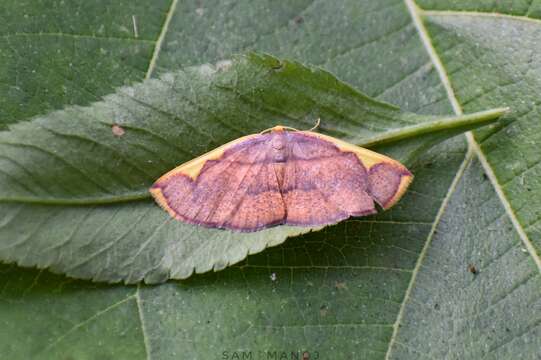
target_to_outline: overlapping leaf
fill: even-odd
[[[101,34],[91,20],[77,21],[77,11],[69,11],[69,16],[54,6],[37,12],[44,16],[38,23],[26,4],[5,2],[6,14],[27,14],[37,28],[29,32],[50,31],[56,25],[61,38],[70,28],[87,37],[56,43],[60,49],[66,48],[82,58],[98,36],[131,38],[134,14],[140,35],[149,29],[145,24],[164,22],[162,36],[151,30],[144,38],[157,46],[152,60],[148,50],[131,53],[130,62],[151,64],[148,68],[114,78],[101,66],[87,66],[82,83],[59,80],[60,86],[97,85],[98,95],[143,73],[166,73],[193,65],[230,58],[230,54],[252,48],[323,67],[363,91],[417,113],[451,113],[450,99],[468,112],[509,105],[513,112],[502,125],[476,135],[471,152],[465,158],[463,144],[459,139],[420,156],[421,148],[414,148],[416,182],[398,207],[376,218],[351,221],[297,238],[248,258],[246,262],[223,271],[151,287],[101,286],[10,266],[2,267],[0,353],[7,358],[57,358],[67,354],[77,358],[220,358],[252,353],[254,357],[299,354],[306,350],[325,358],[537,358],[539,354],[540,282],[536,203],[541,198],[536,175],[536,97],[539,75],[537,60],[538,4],[501,1],[465,2],[419,1],[422,11],[410,1],[297,1],[277,4],[271,1],[176,2],[158,4],[150,11],[146,2],[122,3],[97,17],[105,27]],[[23,66],[48,57],[19,56],[20,60],[6,63],[2,92],[10,122],[69,103],[85,104],[96,99],[91,96],[67,97],[64,103],[56,92],[38,91],[47,87],[50,66]],[[28,113],[12,110],[29,102],[10,97],[18,83],[26,93],[36,94]],[[26,31],[16,17],[5,19],[1,35]],[[29,49],[43,38],[30,35],[15,45]],[[58,223],[55,232],[43,238],[50,241],[75,225]],[[146,231],[152,220],[144,216],[133,232]],[[16,60],[15,50],[7,46],[0,48],[0,54]],[[69,76],[83,69],[77,62],[73,68],[57,66]],[[321,109],[295,118],[309,124]],[[17,230],[27,235],[25,228],[38,225],[32,220]],[[88,64],[98,65],[100,57],[86,56]],[[148,279],[161,280],[164,273],[159,269]],[[130,64],[122,54],[113,60],[123,65]],[[103,135],[109,135],[111,121],[105,121]],[[394,147],[397,155],[412,144]],[[68,212],[75,219],[83,220],[82,213]],[[492,16],[491,11],[502,12],[512,16]],[[14,37],[1,37],[13,47]],[[125,238],[116,233],[121,250]],[[55,218],[46,205],[42,212]],[[44,265],[59,259],[45,257]],[[34,82],[16,82],[26,76]],[[108,257],[103,264],[112,264],[114,257]],[[71,19],[82,26],[68,26]],[[51,57],[50,64],[62,64]],[[116,222],[106,215],[103,221]],[[61,257],[73,256],[70,250]],[[467,269],[475,266],[476,275]]]
[[[70,108],[14,125],[0,135],[1,166],[0,195],[4,215],[0,236],[3,240],[0,255],[4,261],[15,261],[21,265],[48,268],[72,276],[110,282],[164,281],[170,278],[185,278],[193,273],[221,269],[265,248],[283,242],[287,237],[308,231],[300,228],[280,227],[250,234],[243,234],[188,225],[173,220],[150,199],[148,189],[157,177],[181,163],[237,137],[271,127],[275,118],[292,127],[305,128],[318,116],[324,119],[322,130],[357,143],[369,142],[392,148],[399,159],[410,159],[421,150],[461,131],[493,121],[503,112],[498,110],[467,117],[439,120],[417,125],[428,118],[415,116],[364,96],[325,72],[308,68],[296,63],[283,62],[271,57],[252,54],[219,64],[218,68],[206,65],[164,75],[136,86],[123,89],[92,106]],[[113,127],[123,128],[123,135],[114,134]]]

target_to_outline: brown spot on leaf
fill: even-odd
[[[125,130],[120,125],[114,124],[113,124],[111,128],[112,132],[114,136],[119,137],[123,136],[125,134]]]
[[[337,281],[336,283],[335,281],[335,288],[338,290],[348,290],[348,288],[346,282],[341,282]]]
[[[478,269],[475,266],[475,265],[470,264],[468,267],[468,271],[475,275],[479,274],[478,273]]]

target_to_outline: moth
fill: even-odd
[[[316,132],[299,130],[279,125],[259,133],[244,136],[183,164],[165,174],[154,183],[150,190],[157,203],[174,218],[187,223],[242,232],[252,232],[279,225],[290,225],[310,227],[337,223],[352,216],[364,216],[376,213],[376,203],[384,209],[389,209],[402,197],[414,177],[411,172],[399,162],[383,155]]]

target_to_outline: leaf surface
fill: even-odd
[[[357,89],[416,113],[431,114],[468,113],[506,106],[512,108],[503,123],[468,138],[469,153],[461,137],[425,151],[426,144],[389,142],[373,146],[409,162],[416,177],[410,191],[397,207],[376,217],[352,220],[292,239],[252,256],[230,268],[156,286],[105,286],[7,265],[0,269],[1,354],[11,358],[56,358],[67,354],[77,358],[228,358],[251,351],[256,356],[311,352],[322,358],[538,358],[541,290],[537,212],[541,191],[536,180],[536,95],[539,91],[536,4],[527,8],[506,2],[469,6],[470,2],[419,2],[420,8],[408,1],[348,2],[298,1],[279,4],[264,1],[191,3],[174,1],[155,11],[164,27],[149,38],[155,46],[139,76],[189,76],[187,65],[196,76],[199,64],[230,58],[233,53],[254,49],[309,64],[320,65]],[[94,182],[80,182],[86,175],[68,171],[79,186],[36,164],[31,173],[51,176],[45,183],[16,188],[16,180],[4,178],[2,198],[15,194],[26,201],[3,201],[10,216],[1,217],[0,231],[13,231],[1,237],[2,255],[15,254],[12,247],[4,248],[7,242],[21,241],[17,261],[28,265],[75,264],[88,257],[95,266],[74,268],[82,276],[102,276],[110,281],[143,277],[132,270],[158,265],[146,274],[148,280],[165,280],[168,266],[180,260],[171,256],[178,242],[162,247],[156,240],[178,236],[160,212],[154,215],[145,206],[148,201],[109,203],[114,196],[138,196],[155,174],[191,155],[179,152],[180,141],[169,150],[152,135],[137,133],[137,142],[128,143],[135,130],[127,127],[124,136],[115,139],[110,132],[117,117],[85,118],[84,108],[71,108],[55,113],[50,111],[72,103],[84,105],[97,100],[91,96],[50,106],[51,98],[37,95],[34,112],[12,114],[11,129],[22,141],[35,131],[53,137],[62,129],[82,146],[71,165],[93,169]],[[260,114],[268,114],[268,104],[277,101],[280,109],[311,109],[300,113],[281,110],[288,125],[311,127],[314,118],[345,95],[331,92],[328,81],[316,103],[280,99],[244,92]],[[345,120],[356,117],[343,101],[323,131],[361,144],[375,139],[393,125],[364,130]],[[215,145],[187,124],[196,117],[179,120],[178,127],[158,128],[173,139],[183,129],[201,151]],[[195,96],[202,90],[194,87],[181,94],[193,95],[181,103],[169,103],[169,109],[191,105],[195,115],[209,100]],[[98,66],[89,66],[84,72],[105,91],[124,83],[100,74]],[[218,123],[210,113],[204,127],[218,140],[239,136]],[[111,148],[123,151],[124,162],[111,155],[102,172],[93,152],[110,155]],[[122,121],[133,122],[140,105],[131,105],[119,113]],[[106,148],[81,141],[80,134],[111,141]],[[139,256],[119,257],[127,252],[137,254],[138,247],[126,239],[150,240]],[[61,212],[63,205],[50,202],[76,198],[84,203]],[[403,117],[397,117],[412,126],[436,119],[432,117]],[[68,155],[63,146],[43,141],[40,146]],[[158,149],[165,155],[159,163],[132,163],[141,159],[154,160]],[[77,226],[91,219],[93,209],[101,209],[93,222],[102,226]],[[259,131],[258,123],[234,116],[250,125],[239,130]],[[14,150],[38,161],[40,155],[20,147]],[[58,23],[69,17],[60,11],[50,16]],[[105,251],[99,243],[106,235],[113,240]],[[504,17],[480,12],[503,11]],[[109,204],[87,204],[103,198]],[[31,343],[22,335],[32,330]],[[110,95],[103,104],[123,96]],[[210,111],[226,111],[208,104]],[[87,243],[76,243],[72,239],[88,239]],[[20,5],[7,3],[13,12]],[[168,121],[165,114],[153,121]],[[274,234],[279,241],[289,234]],[[46,114],[32,120],[23,117]],[[1,68],[15,69],[11,62]],[[156,231],[158,219],[165,223]],[[18,103],[8,100],[12,110]],[[376,116],[373,125],[382,124]]]
[[[190,274],[222,269],[266,248],[283,242],[287,237],[307,232],[307,228],[282,227],[246,234],[194,226],[174,220],[150,199],[149,188],[156,179],[174,167],[235,138],[273,126],[272,120],[279,117],[285,125],[306,129],[314,117],[322,117],[325,123],[320,130],[356,143],[369,143],[393,150],[397,158],[413,161],[416,154],[437,142],[470,128],[492,122],[503,112],[495,110],[463,117],[433,120],[406,112],[364,96],[325,72],[271,57],[252,54],[222,64],[217,68],[205,65],[163,75],[133,87],[124,88],[89,107],[73,107],[11,126],[0,135],[1,160],[3,171],[0,177],[3,220],[0,237],[4,239],[0,252],[0,258],[26,266],[35,265],[75,277],[100,281],[133,283],[143,280],[150,283],[161,282],[171,278],[187,278]],[[114,126],[123,129],[122,135],[114,135]]]

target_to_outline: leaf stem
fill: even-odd
[[[504,108],[497,108],[479,112],[457,116],[452,116],[438,120],[425,122],[417,125],[410,126],[395,130],[391,130],[366,140],[357,145],[364,147],[373,147],[395,142],[406,139],[420,136],[425,134],[448,130],[459,129],[464,127],[473,128],[493,122],[510,110],[506,106]]]
[[[81,198],[47,198],[25,197],[20,197],[0,198],[0,203],[28,203],[42,205],[102,205],[145,200],[151,197],[150,193],[146,189],[145,191],[123,194],[108,196]]]
[[[497,108],[492,110],[483,111],[465,115],[450,117],[406,127],[400,129],[388,131],[380,135],[371,138],[359,145],[365,147],[372,147],[386,144],[426,134],[455,129],[465,131],[494,121],[508,111],[510,108]],[[84,205],[103,205],[145,200],[150,198],[150,194],[146,188],[144,191],[115,195],[95,197],[79,198],[48,198],[20,197],[0,198],[0,202],[5,203],[28,203],[42,205],[69,205],[73,206]]]

